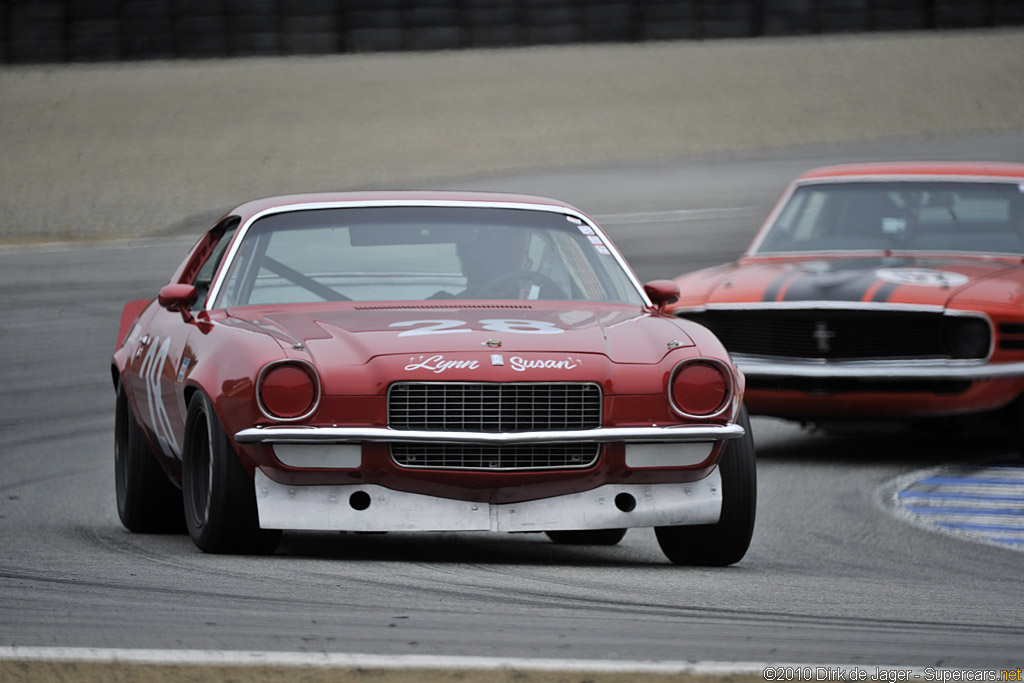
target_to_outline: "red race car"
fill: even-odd
[[[826,424],[849,419],[942,417],[1003,411],[1006,424],[1019,427],[1024,421],[1021,398],[1024,382],[1024,165],[977,163],[889,163],[838,166],[807,172],[789,186],[746,252],[734,263],[691,273],[675,279],[683,295],[670,309],[677,315],[703,324],[721,339],[747,378],[746,403],[752,413]]]
[[[629,527],[653,527],[668,559],[678,564],[725,565],[740,561],[749,545],[755,517],[755,454],[742,398],[745,382],[719,341],[705,329],[662,311],[679,293],[671,280],[642,285],[594,221],[567,204],[541,197],[449,192],[369,192],[285,196],[249,202],[230,212],[199,240],[156,299],[131,302],[124,307],[112,369],[116,395],[116,487],[119,516],[129,530],[143,532],[186,526],[198,548],[208,552],[272,552],[284,529],[368,531],[471,530],[546,532],[555,542],[615,544]]]

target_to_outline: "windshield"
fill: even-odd
[[[257,220],[246,232],[231,263],[216,303],[218,307],[327,301],[382,301],[492,299],[593,301],[643,304],[635,285],[591,227],[576,218],[553,212],[520,209],[457,207],[376,207],[304,210],[275,214]]]
[[[991,182],[895,182],[851,182],[807,185],[800,187],[791,195],[762,241],[754,249],[754,253],[854,250],[894,251],[899,250],[945,251],[1024,254],[1024,184]]]

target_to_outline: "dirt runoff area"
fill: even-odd
[[[623,44],[439,52],[55,66],[0,66],[0,242],[164,234],[199,216],[199,224],[248,198],[299,191],[416,187],[489,174],[645,162],[821,143],[1024,129],[1024,29],[953,32]]]
[[[530,671],[517,669],[440,671],[436,670],[395,670],[303,667],[178,666],[33,662],[15,666],[9,662],[0,662],[0,681],[35,681],[42,683],[236,683],[244,681],[248,683],[755,683],[766,680],[760,675],[711,674],[667,674],[633,672],[613,673],[593,672],[587,673]]]

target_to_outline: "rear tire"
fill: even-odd
[[[129,405],[124,387],[118,386],[115,414],[115,487],[118,515],[124,527],[130,531],[138,533],[183,533],[185,529],[181,492],[168,478],[157,461],[145,438]]]
[[[728,441],[718,464],[722,478],[722,508],[720,520],[716,524],[661,527],[655,529],[657,539],[662,550],[672,563],[679,565],[702,566],[727,566],[740,561],[748,549],[754,526],[756,509],[756,455],[747,410],[743,407],[737,421],[745,430],[743,438]]]
[[[1007,408],[1010,435],[1013,440],[1013,447],[1019,460],[1024,460],[1024,396],[1020,396]]]
[[[549,531],[545,532],[553,543],[560,545],[587,545],[610,546],[618,544],[626,533],[626,529],[615,528],[611,529],[578,530],[560,531]]]
[[[197,547],[207,553],[230,554],[268,554],[276,550],[282,531],[260,529],[253,479],[243,468],[208,398],[197,392],[190,402],[186,422],[182,480],[185,518],[189,533]]]

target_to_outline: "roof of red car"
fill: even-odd
[[[247,202],[235,208],[231,213],[237,215],[250,216],[267,210],[302,206],[307,207],[313,204],[386,204],[445,203],[464,204],[469,203],[492,204],[522,204],[563,208],[579,212],[575,207],[564,202],[550,198],[530,195],[504,193],[453,191],[421,191],[383,191],[331,192],[285,195],[262,198]]]
[[[798,176],[796,182],[837,178],[882,176],[889,177],[922,177],[979,178],[1007,178],[1024,180],[1024,164],[996,162],[905,162],[863,163],[831,166],[815,169]]]

